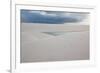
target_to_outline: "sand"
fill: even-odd
[[[52,25],[48,24],[49,25],[43,24],[42,25],[40,24],[25,23],[21,23],[21,63],[35,62],[39,62],[54,61],[65,61],[74,60],[72,61],[77,60],[88,60],[89,58],[89,25],[74,25],[76,24],[72,25],[55,25],[57,24]]]

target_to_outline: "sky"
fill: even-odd
[[[85,19],[86,19],[88,13],[82,13],[76,12],[78,13],[74,12],[70,12],[56,11],[49,11],[35,10],[26,10],[22,9],[21,12],[21,22],[24,23],[38,23],[42,24],[40,23],[49,24],[58,24],[71,23],[80,22],[84,20]]]

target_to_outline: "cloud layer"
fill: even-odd
[[[28,10],[21,10],[21,22],[28,23],[39,23],[52,24],[61,24],[68,23],[79,22],[85,19],[87,14],[85,13],[79,13],[65,12],[49,11],[42,11]]]

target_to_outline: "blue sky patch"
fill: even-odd
[[[58,24],[71,23],[80,22],[86,18],[87,13],[80,13],[76,12],[78,13],[74,12],[69,12],[55,11],[45,11],[37,10],[39,11],[33,10],[23,10],[22,8],[21,13],[21,22],[24,23],[37,23],[52,24]]]

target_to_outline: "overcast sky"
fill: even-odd
[[[21,22],[28,23],[37,23],[52,24],[60,24],[69,23],[80,22],[85,19],[86,19],[87,13],[82,13],[68,12],[54,11],[43,11],[29,10],[21,10]]]

